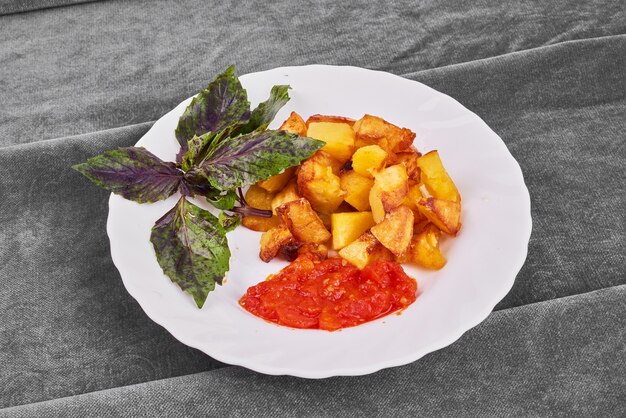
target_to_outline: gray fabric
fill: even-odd
[[[369,414],[524,415],[551,414],[624,415],[626,384],[624,377],[625,262],[626,94],[626,13],[622,2],[504,2],[396,3],[384,10],[348,3],[311,3],[238,6],[224,3],[211,7],[192,1],[172,3],[107,1],[0,16],[0,301],[0,408],[45,401],[4,412],[10,416],[156,415],[210,412],[243,416],[266,413],[333,415]],[[532,198],[533,228],[528,259],[513,288],[486,323],[468,333],[460,341],[413,364],[364,377],[311,381],[282,377],[267,377],[221,364],[175,341],[166,331],[149,320],[125,290],[110,258],[106,232],[107,196],[69,169],[71,165],[112,147],[133,145],[159,116],[206,84],[209,78],[233,61],[241,72],[308,63],[340,63],[387,70],[427,84],[454,97],[484,119],[501,136],[522,167]]]
[[[212,74],[232,63],[243,73],[281,66],[317,63],[353,65],[401,74],[494,56],[569,40],[626,33],[626,9],[621,1],[599,0],[591,2],[564,0],[546,2],[486,0],[457,0],[413,2],[404,0],[391,2],[383,8],[370,1],[301,1],[296,4],[285,2],[214,2],[209,6],[205,0],[171,1],[106,1],[0,17],[0,143],[20,143],[78,134],[157,119],[181,101],[203,88]]]
[[[507,416],[515,417],[550,416],[624,417],[626,412],[626,285],[610,289],[497,312],[450,347],[431,354],[408,366],[384,370],[370,376],[319,380],[265,376],[236,367],[120,388],[0,411],[0,417],[58,416],[69,417],[130,416],[136,417],[169,416],[228,416],[239,417],[314,416],[318,417],[407,416]]]
[[[87,3],[96,0],[0,0],[0,15],[4,15],[38,10],[79,4],[80,3]]]

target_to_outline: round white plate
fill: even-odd
[[[129,293],[137,300],[148,316],[185,344],[198,349],[218,360],[268,374],[320,378],[339,375],[363,375],[385,368],[407,364],[458,339],[463,333],[483,321],[510,289],[526,257],[531,228],[530,201],[520,167],[503,142],[481,119],[453,99],[422,84],[386,73],[359,68],[315,65],[302,67],[284,67],[239,77],[253,106],[267,98],[273,84],[289,84],[291,100],[279,113],[271,127],[276,128],[294,110],[305,118],[316,113],[360,118],[365,113],[379,116],[399,126],[409,128],[417,134],[415,145],[421,152],[438,149],[446,168],[459,189],[463,202],[462,229],[457,238],[444,240],[442,246],[449,263],[441,270],[436,272],[405,265],[405,270],[419,282],[418,300],[399,315],[393,314],[372,322],[334,332],[293,329],[269,323],[250,314],[239,306],[238,301],[247,288],[284,267],[287,263],[276,260],[266,264],[258,258],[260,233],[240,227],[227,235],[232,256],[225,284],[210,294],[203,308],[198,309],[190,295],[183,292],[164,275],[157,262],[149,237],[153,223],[175,204],[178,196],[153,204],[138,204],[111,194],[107,227],[113,260]],[[163,159],[173,161],[178,150],[174,129],[190,98],[162,117],[137,143]]]

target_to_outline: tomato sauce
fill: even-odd
[[[406,274],[398,263],[385,260],[378,261],[360,270],[341,258],[331,258],[320,261],[309,255],[302,255],[278,273],[270,276],[265,281],[250,287],[238,303],[250,313],[277,324],[298,328],[322,329],[332,331],[342,328],[355,326],[381,317],[407,307],[416,300],[417,282]]]

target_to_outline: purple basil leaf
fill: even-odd
[[[289,86],[287,85],[276,85],[271,88],[270,97],[266,101],[261,103],[251,112],[249,122],[234,129],[237,134],[245,134],[257,130],[263,130],[267,128],[278,112],[290,99],[288,92]]]
[[[175,133],[181,148],[177,161],[181,161],[183,154],[187,151],[188,141],[195,136],[199,136],[209,132],[217,133],[233,125],[246,124],[250,116],[250,104],[247,98],[247,94],[235,74],[232,64],[225,72],[221,74],[194,98],[179,120]]]
[[[165,274],[183,290],[192,295],[198,307],[202,307],[208,295],[215,287],[216,283],[221,284],[225,274],[229,268],[230,252],[224,230],[218,219],[209,212],[185,200],[184,195],[174,207],[155,223],[152,229],[150,240],[155,250],[158,262]]]
[[[108,151],[98,156],[91,158],[84,163],[72,167],[98,186],[128,199],[141,203],[154,202],[168,198],[177,191],[184,174],[178,169],[174,163],[163,161],[142,147],[128,147]]]
[[[258,131],[227,140],[219,143],[210,155],[197,167],[193,168],[187,173],[190,178],[204,177],[215,188],[222,190],[231,190],[239,187],[243,187],[268,178],[281,172],[286,168],[297,165],[323,146],[325,142],[282,131],[274,130]]]

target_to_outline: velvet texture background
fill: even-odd
[[[626,147],[626,7],[618,1],[574,2],[395,2],[385,7],[356,2],[238,3],[110,1],[85,3],[54,1],[1,1],[0,15],[0,416],[153,416],[157,415],[290,416],[512,415],[626,416]],[[453,97],[481,117],[497,132],[520,163],[532,198],[533,231],[527,260],[513,288],[488,319],[452,345],[411,364],[361,377],[311,381],[289,377],[270,377],[220,363],[176,341],[166,330],[151,322],[125,290],[111,260],[105,228],[108,196],[71,170],[70,166],[113,147],[134,145],[156,119],[196,91],[232,62],[240,74],[285,65],[317,63],[354,65],[388,71],[424,83]]]

